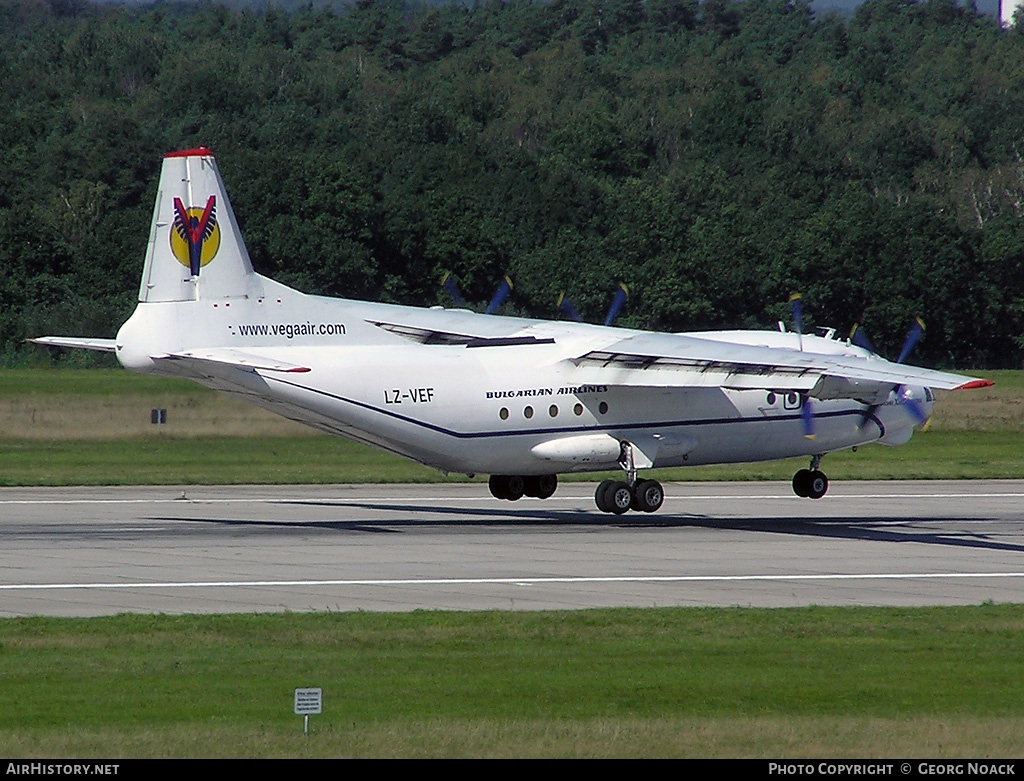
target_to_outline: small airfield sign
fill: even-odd
[[[296,688],[294,695],[294,714],[304,716],[304,733],[308,733],[308,721],[309,715],[317,715],[322,713],[322,688]]]

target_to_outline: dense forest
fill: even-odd
[[[214,3],[97,6],[78,0],[0,0],[0,323],[1,359],[9,364],[50,358],[21,340],[44,333],[109,336],[130,312],[136,296],[162,154],[203,144],[215,152],[257,270],[308,292],[426,305],[450,303],[440,281],[451,271],[471,305],[482,309],[506,273],[516,285],[503,313],[555,317],[563,290],[586,320],[600,321],[616,286],[624,281],[632,294],[617,324],[663,330],[766,326],[788,319],[788,295],[803,293],[807,327],[864,325],[879,351],[892,357],[916,314],[929,326],[913,360],[946,368],[1019,367],[1024,355],[1024,35],[951,0],[873,0],[848,17],[816,16],[805,2],[780,0],[569,0],[435,4],[363,1],[344,8],[234,10]]]

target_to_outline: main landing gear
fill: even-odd
[[[827,493],[829,482],[827,476],[819,468],[822,457],[821,455],[812,457],[810,468],[797,471],[792,482],[793,491],[797,496],[815,499],[820,499]]]
[[[553,495],[557,487],[557,475],[530,476],[508,475],[491,475],[489,479],[489,490],[495,498],[512,501],[516,501],[524,496],[545,499]]]
[[[620,515],[631,509],[644,512],[654,512],[660,508],[664,500],[664,492],[661,484],[654,480],[635,481],[631,484],[624,481],[606,480],[599,484],[595,492],[595,503],[601,511]]]
[[[631,509],[643,512],[655,512],[662,506],[664,499],[663,486],[656,480],[638,480],[632,445],[626,441],[622,441],[619,463],[625,474],[625,481],[607,480],[600,483],[595,492],[595,503],[600,511],[621,515]]]

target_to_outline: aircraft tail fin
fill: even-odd
[[[140,302],[168,302],[260,296],[262,288],[261,279],[254,272],[213,155],[208,149],[199,148],[165,154],[157,195],[139,298]]]

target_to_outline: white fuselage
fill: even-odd
[[[261,297],[141,304],[117,335],[117,357],[128,369],[187,377],[325,431],[379,447],[448,472],[534,475],[615,468],[623,440],[634,444],[642,468],[767,460],[821,454],[878,440],[898,444],[910,437],[915,421],[895,395],[866,414],[867,404],[852,400],[815,401],[815,438],[806,438],[799,393],[658,384],[648,388],[617,384],[615,368],[581,367],[570,359],[638,332],[573,323],[535,321],[479,315],[459,310],[429,310],[309,296],[264,279]],[[156,356],[205,348],[236,349],[250,355],[268,354],[308,371],[250,371],[236,365],[152,360]],[[721,332],[697,335],[726,344],[758,344],[838,353],[857,349],[836,340],[769,332]],[[535,338],[534,343],[434,344],[415,341],[434,329],[447,333]]]

